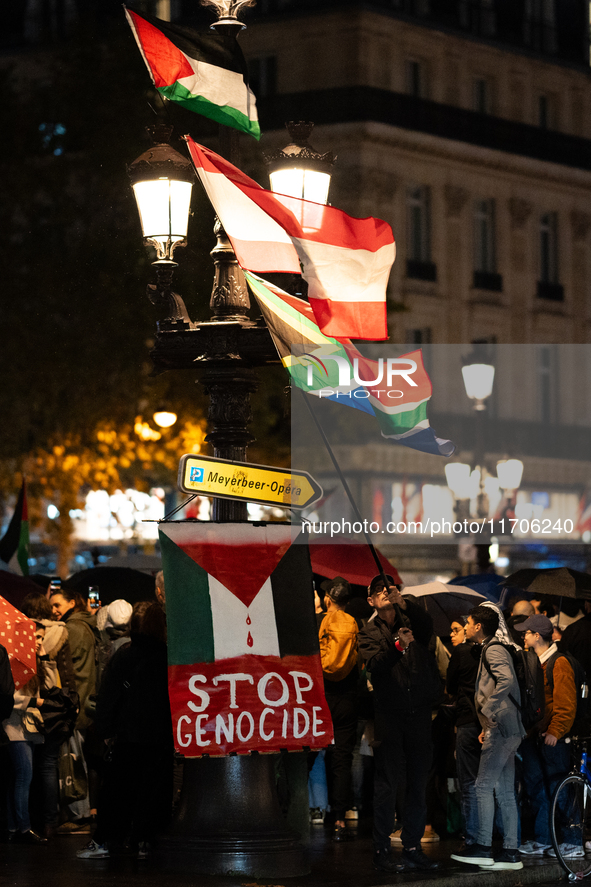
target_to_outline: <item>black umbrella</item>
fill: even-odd
[[[85,570],[74,574],[68,578],[64,584],[74,590],[83,590],[85,598],[89,586],[98,586],[100,599],[103,606],[117,599],[123,599],[132,604],[145,600],[155,600],[155,587],[154,578],[140,571],[129,568],[102,566]]]
[[[507,577],[504,581],[504,585],[519,588],[535,595],[550,595],[560,597],[591,599],[591,574],[581,572],[565,567],[548,569],[528,568],[519,570]]]

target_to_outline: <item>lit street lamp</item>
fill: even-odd
[[[507,493],[517,491],[521,483],[524,465],[522,461],[517,459],[510,459],[508,460],[502,460],[497,463],[497,474],[500,488]]]
[[[178,417],[176,413],[165,406],[160,406],[153,414],[153,420],[160,428],[168,428],[173,426],[176,422]]]
[[[486,401],[491,396],[493,388],[495,369],[492,363],[484,361],[481,347],[477,346],[462,368],[462,375],[467,396],[472,400],[475,417],[475,441],[473,451],[475,470],[478,474],[477,510],[477,519],[482,520],[487,519],[489,512],[489,498],[486,489],[487,470],[484,464],[485,458],[485,421]]]
[[[273,192],[324,205],[327,203],[331,179],[332,168],[337,158],[331,151],[321,155],[310,145],[308,140],[314,126],[312,122],[292,121],[285,124],[292,141],[288,146],[265,156],[268,169],[271,188]]]
[[[486,407],[485,401],[491,396],[493,388],[495,369],[494,365],[485,363],[471,362],[462,367],[462,373],[466,392],[468,397],[474,401],[473,408],[477,411],[484,411]]]
[[[148,295],[153,304],[165,312],[165,321],[174,324],[178,322],[191,324],[182,298],[171,291],[173,270],[178,266],[173,257],[175,249],[186,244],[191,195],[195,174],[191,162],[170,146],[173,127],[162,124],[146,127],[154,145],[129,165],[128,170],[138,208],[144,241],[156,249],[157,259],[153,264],[157,277],[157,285],[148,287]]]

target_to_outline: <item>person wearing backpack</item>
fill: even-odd
[[[518,813],[515,792],[515,754],[525,733],[521,716],[521,693],[511,653],[507,645],[495,639],[502,615],[494,605],[486,604],[470,610],[465,631],[468,640],[482,645],[482,653],[476,678],[475,705],[481,728],[482,751],[475,785],[478,823],[476,834],[476,842],[451,855],[451,859],[493,870],[515,870],[523,868],[518,847]],[[492,839],[495,810],[495,799],[500,809],[503,826],[503,851],[494,858],[492,848]]]
[[[320,652],[324,678],[324,689],[333,724],[334,744],[327,750],[327,762],[331,777],[329,784],[329,802],[335,818],[333,840],[338,841],[350,840],[352,834],[346,830],[345,814],[351,805],[353,751],[355,746],[359,704],[359,681],[357,637],[358,629],[356,620],[343,609],[351,597],[350,584],[341,577],[334,577],[326,592],[327,610],[320,621],[319,634]]]
[[[570,747],[563,741],[573,727],[577,713],[577,690],[574,668],[567,656],[558,652],[557,645],[552,642],[553,625],[548,617],[543,615],[535,615],[515,625],[515,629],[523,634],[525,644],[537,654],[544,673],[545,703],[545,713],[543,719],[528,734],[520,748],[523,764],[523,776],[525,788],[532,807],[536,810],[534,839],[521,844],[520,852],[531,856],[556,855],[551,847],[549,815],[549,803],[555,788],[570,767]],[[584,856],[582,846],[564,843],[561,848],[565,856]]]

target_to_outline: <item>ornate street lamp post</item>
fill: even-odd
[[[477,496],[477,517],[483,521],[489,515],[489,499],[485,485],[486,478],[485,457],[485,421],[486,401],[491,396],[493,388],[495,369],[494,365],[479,359],[483,356],[479,352],[471,357],[462,368],[462,375],[467,396],[472,400],[475,420],[475,433],[474,458],[475,468],[479,473],[479,490]]]
[[[189,163],[162,139],[171,137],[161,127],[152,133],[156,145],[130,166],[130,174],[138,202],[145,240],[155,246],[159,257],[154,264],[158,283],[148,287],[148,295],[160,312],[155,345],[151,356],[157,371],[197,367],[199,379],[209,397],[208,417],[211,430],[207,437],[217,457],[245,462],[247,446],[253,439],[247,427],[251,420],[250,395],[258,387],[254,368],[279,362],[269,332],[262,320],[254,321],[247,316],[250,304],[245,280],[226,235],[217,221],[215,228],[217,242],[211,254],[216,268],[210,306],[212,314],[208,321],[191,322],[182,298],[172,291],[173,252],[183,241],[187,228],[180,221],[179,199],[188,215],[187,191],[176,185],[188,183],[188,172],[177,158]],[[185,759],[183,785],[178,814],[161,843],[167,867],[202,873],[221,874],[232,872],[253,877],[274,878],[306,874],[310,869],[296,834],[288,829],[278,803],[275,770],[276,755],[251,754],[214,759]],[[233,522],[247,519],[246,503],[214,499],[212,520]],[[162,186],[164,161],[169,164],[167,184]],[[179,171],[181,177],[176,181],[173,173]]]

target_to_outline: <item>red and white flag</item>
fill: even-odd
[[[308,297],[317,322],[323,333],[331,337],[379,340],[387,338],[386,311],[386,287],[395,255],[395,245],[391,227],[385,222],[375,218],[355,219],[338,209],[267,191],[223,158],[186,137],[192,159],[204,187],[234,248],[238,262],[244,269],[261,273],[268,272],[301,273],[308,284]]]

